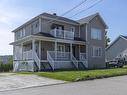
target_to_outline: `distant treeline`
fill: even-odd
[[[0,61],[0,72],[9,72],[13,70],[13,59],[14,58],[10,57],[8,58],[6,63],[2,63],[4,62]]]

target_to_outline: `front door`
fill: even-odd
[[[57,50],[57,51],[64,52],[65,52],[65,46],[63,45],[58,45]]]

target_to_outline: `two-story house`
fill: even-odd
[[[64,17],[58,16],[54,14],[43,13],[38,16],[32,19],[19,27],[13,31],[15,36],[14,42],[10,43],[13,45],[14,62],[13,60],[14,67],[14,71],[36,71],[51,70],[63,68],[77,68],[75,69],[84,68],[103,68],[106,66],[105,63],[105,31],[108,27],[107,26],[101,17],[98,13],[92,15],[81,19],[77,21],[72,20]]]

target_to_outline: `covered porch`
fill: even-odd
[[[79,65],[79,62],[84,62],[84,63],[87,68],[87,56],[86,45],[83,43],[76,42],[72,41],[56,40],[41,39],[38,37],[37,37],[33,39],[29,39],[28,41],[18,44],[20,43],[14,45],[14,62],[28,62],[30,61],[33,65],[32,71],[33,70],[34,70],[35,65],[39,71],[40,70],[42,69],[42,64],[44,64],[49,63],[53,70],[59,68],[60,68],[60,66],[56,66],[56,64],[60,64],[61,63],[63,65],[62,68],[63,68],[64,64],[70,63],[72,62],[75,66],[77,69]],[[67,65],[67,66],[71,67],[68,65]]]

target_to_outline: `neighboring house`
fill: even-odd
[[[8,62],[9,58],[12,58],[12,55],[3,55],[5,56],[0,56],[0,62],[3,62],[1,63],[6,64]]]
[[[125,57],[127,62],[127,36],[126,36],[121,35],[115,39],[106,49],[106,61],[110,61],[115,59],[116,58],[121,57]]]
[[[24,70],[29,71],[38,71],[50,69],[55,70],[53,69],[68,68],[103,68],[106,66],[105,63],[105,29],[107,29],[107,26],[101,17],[98,13],[92,15],[81,19],[77,21],[72,20],[64,17],[58,16],[54,14],[43,13],[27,22],[13,31],[15,35],[15,39],[13,43],[10,44],[13,45],[14,49],[14,71],[20,71]]]

